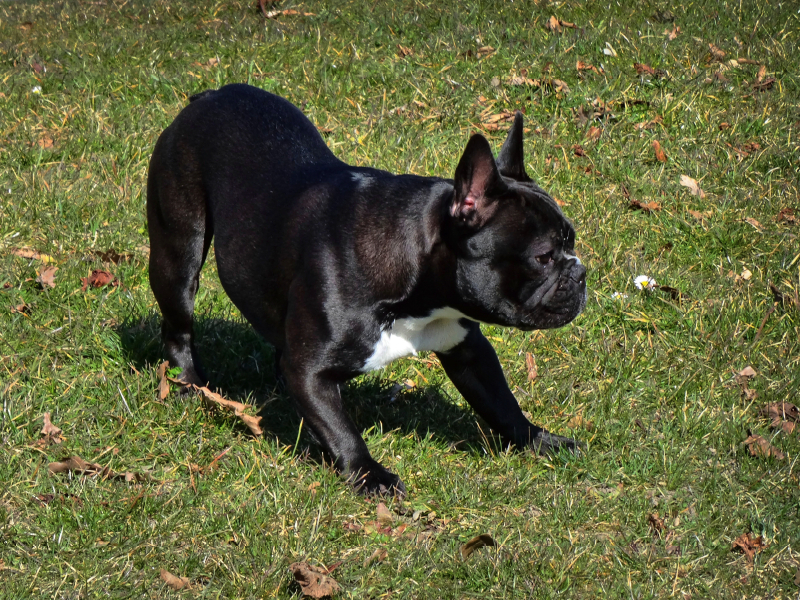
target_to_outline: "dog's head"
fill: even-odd
[[[455,257],[457,286],[464,314],[481,321],[528,330],[560,327],[572,321],[584,309],[586,298],[586,270],[574,253],[575,230],[554,200],[527,175],[524,168],[522,116],[519,112],[497,159],[493,155],[488,141],[478,133],[470,139],[456,169],[453,195],[445,221],[445,238]]]

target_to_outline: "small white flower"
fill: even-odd
[[[613,292],[612,297],[614,299],[616,299],[623,300],[628,298],[628,295],[623,293],[617,292]]]
[[[42,92],[42,87],[37,85],[32,88],[31,92],[35,94],[41,94]]]
[[[654,289],[657,285],[655,280],[646,275],[639,275],[634,279],[634,283],[638,290],[650,290]]]

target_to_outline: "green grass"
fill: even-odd
[[[770,281],[787,296],[800,290],[800,226],[776,220],[783,207],[800,212],[800,91],[796,58],[800,40],[800,16],[793,2],[602,3],[598,2],[307,2],[280,6],[316,14],[265,20],[254,3],[146,0],[0,2],[0,496],[0,598],[300,597],[287,568],[294,560],[339,567],[332,572],[350,598],[794,598],[800,593],[799,434],[775,433],[757,412],[766,402],[797,401],[800,384],[800,309],[785,301],[774,308]],[[232,418],[203,411],[197,398],[157,400],[155,369],[161,358],[157,309],[148,285],[143,185],[154,140],[196,91],[242,80],[283,95],[304,108],[341,159],[400,172],[451,176],[464,145],[485,116],[519,108],[526,112],[528,170],[576,222],[579,253],[589,269],[589,300],[585,313],[566,329],[528,334],[486,326],[517,397],[536,422],[565,435],[575,414],[592,423],[573,432],[589,444],[585,456],[565,462],[502,449],[427,355],[352,381],[344,396],[375,457],[404,478],[410,497],[389,505],[398,513],[393,535],[374,530],[376,502],[355,497],[323,460],[272,376],[271,353],[224,296],[211,259],[203,273],[197,307],[201,352],[216,384],[231,398],[263,404],[267,436],[255,440]],[[144,484],[47,474],[47,463],[74,454],[119,471],[151,472],[152,481]],[[769,91],[753,91],[758,65],[742,64],[713,79],[721,64],[708,61],[710,42],[732,57],[761,62],[775,82]],[[22,246],[48,254],[58,268],[55,288],[42,290],[34,280],[44,264],[9,252]],[[752,429],[788,455],[785,460],[750,456],[742,443]],[[682,291],[683,302],[633,289],[639,273]],[[112,270],[122,285],[83,292],[79,280],[98,267]],[[766,546],[751,562],[731,548],[734,539],[746,532],[763,536]],[[530,79],[553,77],[568,83],[570,93],[508,83],[523,72]],[[44,411],[63,429],[63,443],[37,447]],[[597,99],[611,105],[607,118],[580,125],[574,114]],[[192,580],[194,591],[173,592],[158,578],[161,567]],[[498,542],[461,561],[459,546],[482,532]],[[757,397],[748,400],[734,375],[749,364],[759,373],[749,383]],[[579,26],[556,35],[542,27],[551,14]],[[681,174],[697,178],[707,197],[693,196],[678,182]],[[660,212],[631,211],[623,187],[634,200],[660,203]],[[130,254],[129,261],[105,265],[96,253],[110,249]],[[666,78],[639,77],[634,61],[666,71]],[[535,354],[540,377],[528,382],[524,353]],[[206,465],[228,448],[212,473],[194,473],[190,465]],[[669,7],[676,23],[657,23],[652,15]],[[660,537],[648,523],[654,512],[667,524]],[[657,162],[651,141],[658,139],[669,160]],[[502,130],[485,132],[496,149],[505,137]],[[590,125],[603,130],[596,142],[584,137]],[[605,70],[577,72],[578,59]],[[410,379],[416,386],[396,393],[392,386]],[[663,121],[646,130],[635,126],[659,116]],[[682,32],[670,42],[663,32],[678,25]],[[381,547],[387,558],[367,561]],[[399,57],[398,43],[414,53]]]

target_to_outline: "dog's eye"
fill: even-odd
[[[536,256],[536,260],[541,264],[545,265],[551,262],[553,258],[553,251],[551,250],[550,252]]]

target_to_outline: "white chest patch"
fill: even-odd
[[[466,316],[454,309],[447,307],[434,310],[428,317],[396,319],[389,329],[383,331],[370,356],[362,367],[362,371],[367,372],[387,365],[399,358],[416,354],[420,351],[446,351],[457,345],[466,337],[467,331],[458,321]]]

